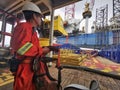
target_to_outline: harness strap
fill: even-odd
[[[42,77],[46,75],[46,73],[42,73],[44,74],[34,75],[37,77]]]

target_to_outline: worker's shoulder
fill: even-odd
[[[23,28],[32,28],[32,25],[30,23],[26,22],[23,22],[18,24],[17,23],[16,28],[20,28],[18,29]]]

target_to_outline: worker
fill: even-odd
[[[45,55],[51,51],[50,48],[46,47],[42,48],[39,43],[39,38],[38,40],[37,34],[35,28],[36,28],[41,25],[41,21],[42,17],[41,11],[38,6],[31,2],[26,2],[23,7],[22,10],[23,13],[26,20],[26,22],[22,22],[18,24],[15,28],[13,32],[13,35],[11,40],[11,44],[12,52],[17,59],[17,60],[21,60],[21,62],[18,66],[17,71],[13,74],[15,75],[14,82],[14,87],[13,85],[14,90],[37,90],[33,81],[34,71],[33,73],[32,66],[33,66],[32,63],[34,61],[32,61],[35,57],[39,56],[41,57]],[[45,74],[45,73],[44,64],[41,62],[39,63],[40,67],[40,71],[38,71],[42,74],[44,73],[40,78],[42,81],[42,85],[39,90],[57,90],[56,87],[57,86],[56,82],[52,82]]]

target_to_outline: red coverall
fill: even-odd
[[[32,41],[30,42],[34,45],[23,55],[17,55],[18,60],[19,59],[23,58],[23,56],[26,56],[25,60],[32,60],[32,56],[33,57],[37,55],[42,55],[42,49],[39,44],[39,40],[37,36],[37,33],[34,31],[33,33],[32,26],[29,22],[25,22],[27,23],[21,23],[16,26],[14,30],[12,40],[11,38],[11,43],[12,51],[15,52],[26,43]],[[31,68],[32,68],[32,64],[30,63],[21,63],[19,66],[17,71],[15,75],[14,82],[14,90],[35,90],[35,86],[32,80],[33,78],[33,74],[34,74]],[[56,88],[54,88],[55,84],[51,82],[47,76],[46,75],[42,77],[44,79],[45,83],[45,85],[46,87],[39,89],[42,90],[56,90]],[[45,73],[44,65],[41,61],[40,63],[40,71],[41,73]]]

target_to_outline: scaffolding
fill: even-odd
[[[120,0],[113,0],[113,18],[115,16],[119,16],[120,14]]]
[[[96,10],[96,26],[99,28],[97,29],[101,29],[102,27],[102,29],[106,27],[108,24],[108,4],[106,4],[106,5],[101,7],[97,9]]]
[[[98,32],[97,35],[96,41],[97,45],[99,45],[103,47],[108,45],[108,38],[109,40],[108,36],[109,38],[108,27],[107,29],[108,23],[108,4],[106,4],[106,5],[101,7],[97,9],[96,10],[96,28],[97,26],[96,30],[97,28],[96,32]]]

